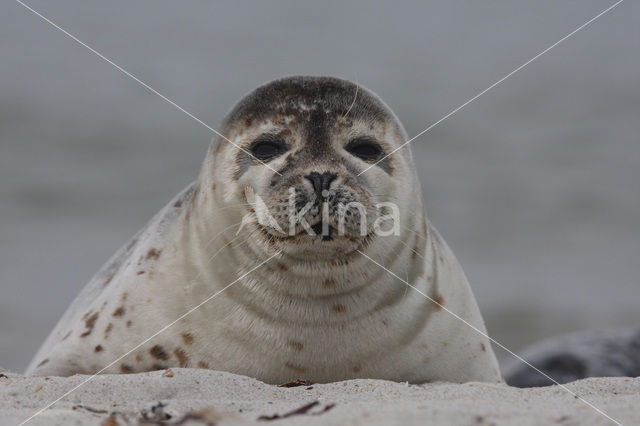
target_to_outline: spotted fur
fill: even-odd
[[[255,377],[269,383],[284,383],[298,378],[321,382],[366,377],[417,383],[438,380],[460,382],[501,380],[489,341],[450,314],[451,310],[482,332],[484,325],[467,281],[451,250],[424,217],[420,187],[409,148],[402,149],[362,174],[372,163],[352,156],[344,147],[355,138],[373,139],[389,154],[408,138],[393,112],[373,92],[344,80],[327,77],[288,77],[268,83],[243,98],[222,122],[221,132],[235,144],[218,137],[212,142],[197,180],[162,209],[135,237],[112,257],[74,301],[33,360],[27,372],[38,375],[66,375],[97,372],[130,373],[184,366],[223,370]],[[344,235],[326,239],[296,229],[293,236],[279,235],[274,227],[288,224],[289,188],[297,189],[292,209],[316,226],[321,213],[319,196],[305,176],[313,172],[334,174],[325,203],[333,227],[339,204],[358,200],[366,209],[349,214]],[[377,217],[376,203],[393,201],[400,208],[401,235],[380,236],[371,230],[371,221]],[[287,152],[264,165],[242,151],[265,134],[285,141]],[[122,359],[115,360],[213,294],[212,299]],[[259,218],[258,196],[274,216],[275,225],[252,221],[240,224],[243,217]],[[360,254],[360,250],[428,296],[424,297]],[[275,252],[280,254],[252,272]]]

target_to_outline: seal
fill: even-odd
[[[463,272],[451,250],[426,219],[416,171],[409,148],[395,151],[408,137],[393,111],[374,92],[339,78],[297,76],[271,81],[243,97],[225,118],[220,129],[225,138],[213,139],[197,180],[162,209],[135,237],[112,257],[74,301],[32,361],[27,373],[35,375],[69,375],[77,373],[130,373],[175,367],[195,367],[222,370],[257,378],[268,383],[282,383],[301,378],[321,383],[356,378],[372,378],[419,383],[431,381],[501,381],[501,376],[477,304]],[[400,277],[424,294],[414,291],[396,277]]]
[[[505,379],[509,385],[517,387],[534,387],[549,386],[558,383],[562,384],[590,377],[640,377],[640,328],[585,330],[551,337],[524,349],[521,356],[545,374],[546,376],[539,373],[525,364],[513,362],[505,366]]]

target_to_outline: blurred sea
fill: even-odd
[[[456,253],[467,274],[493,337],[515,350],[542,337],[583,328],[637,325],[640,319],[640,119],[640,4],[625,2],[412,143],[429,217]],[[374,90],[395,110],[411,137],[612,4],[604,1],[424,2],[323,2],[305,5],[300,2],[108,1],[104,2],[30,0],[30,5],[215,128],[237,99],[264,81],[290,74],[334,75],[354,80]],[[0,4],[0,289],[0,366],[21,371],[72,299],[103,262],[176,193],[196,177],[212,133],[13,1]]]

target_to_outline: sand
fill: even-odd
[[[225,372],[196,369],[174,369],[140,374],[97,376],[27,423],[31,425],[73,425],[206,424],[239,425],[243,424],[368,425],[386,424],[525,425],[549,424],[572,425],[605,425],[614,423],[559,387],[520,389],[502,385],[475,383],[462,384],[436,383],[421,385],[362,379],[328,384],[315,384],[286,388],[265,384],[254,379]],[[0,377],[0,425],[17,425],[69,390],[86,380],[90,376],[56,377],[27,377],[2,370]],[[568,388],[625,425],[640,424],[640,378],[591,378],[568,384]]]

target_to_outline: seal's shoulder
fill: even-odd
[[[113,256],[106,262],[80,292],[65,312],[43,344],[27,369],[27,374],[33,374],[37,364],[46,359],[48,354],[62,342],[66,340],[65,336],[92,304],[117,281],[119,275],[129,263],[134,261],[145,249],[152,242],[162,238],[169,225],[176,220],[184,208],[188,206],[188,202],[194,193],[195,181],[177,195],[136,233],[130,240],[117,250]]]

